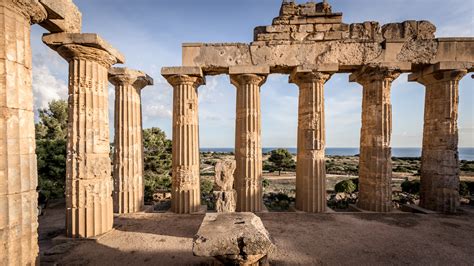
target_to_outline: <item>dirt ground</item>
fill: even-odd
[[[474,208],[470,207],[461,214],[451,216],[402,213],[385,214],[367,213],[350,213],[316,214],[294,213],[264,213],[258,214],[275,241],[278,250],[269,256],[271,265],[407,265],[474,265]],[[53,238],[64,233],[64,204],[55,204],[40,219],[40,244],[42,265],[147,265],[212,265],[212,259],[193,257],[192,252],[192,240],[199,227],[204,215],[175,215],[167,213],[142,213],[115,217],[115,229],[95,240],[65,241]]]

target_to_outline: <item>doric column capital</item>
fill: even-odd
[[[108,74],[110,82],[115,86],[124,86],[131,85],[140,90],[147,86],[152,85],[154,82],[152,78],[145,73],[141,71],[133,70],[126,68],[120,68],[116,67],[114,68],[110,68]]]
[[[12,9],[26,17],[30,22],[31,24],[35,24],[44,21],[47,17],[47,12],[43,5],[37,0],[7,0],[3,1],[0,1],[0,7],[3,6]]]
[[[58,47],[56,51],[66,60],[69,62],[76,59],[79,59],[96,62],[105,67],[108,68],[117,63],[117,59],[106,51],[92,47],[85,46],[76,44],[69,44]]]
[[[43,36],[43,42],[51,48],[56,51],[65,59],[69,62],[76,59],[81,59],[96,62],[102,65],[108,69],[114,64],[119,63],[125,63],[125,59],[123,55],[104,40],[96,34],[88,33],[83,34],[81,33],[56,33],[54,34],[47,34]]]
[[[295,72],[290,75],[289,80],[290,83],[293,83],[299,86],[300,84],[313,83],[325,83],[329,80],[332,75],[332,74],[322,72],[314,71]]]
[[[267,75],[257,74],[234,74],[229,76],[232,84],[238,88],[242,86],[242,85],[249,84],[259,86],[263,85],[266,81]]]
[[[174,87],[181,85],[191,85],[197,87],[201,85],[205,85],[205,79],[202,71],[200,67],[164,67],[161,72],[162,76]]]
[[[356,82],[363,85],[377,81],[387,81],[391,82],[400,76],[401,72],[399,68],[395,67],[375,65],[366,65],[359,70],[355,72],[350,75],[350,82]]]
[[[445,82],[449,81],[458,82],[467,74],[467,70],[465,69],[456,69],[454,70],[441,70],[433,72],[427,73],[417,73],[416,78],[411,78],[408,80],[418,82],[426,86],[426,85],[433,84],[441,82]]]
[[[184,75],[172,75],[168,76],[165,76],[165,77],[169,84],[170,84],[174,87],[181,85],[189,85],[194,87],[198,87],[205,84],[203,78],[198,76]]]

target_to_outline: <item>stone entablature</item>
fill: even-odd
[[[373,64],[397,66],[402,72],[412,72],[427,64],[434,64],[440,62],[464,62],[472,65],[474,61],[474,38],[435,38],[436,27],[428,21],[407,21],[382,25],[377,22],[372,21],[360,23],[346,24],[342,22],[342,13],[319,12],[320,4],[310,3],[299,5],[289,2],[282,5],[280,16],[274,19],[272,25],[257,27],[254,32],[254,43],[183,43],[183,66],[200,66],[206,75],[227,74],[230,66],[256,66],[265,65],[270,67],[272,73],[279,73],[290,74],[295,67],[307,65],[337,65],[339,72],[352,72],[363,65]]]
[[[391,181],[392,171],[390,146],[392,122],[390,91],[392,82],[402,73],[413,73],[409,80],[423,83],[427,89],[425,123],[422,163],[422,196],[421,205],[430,209],[445,212],[455,212],[457,207],[459,175],[457,170],[457,97],[460,75],[450,74],[474,71],[474,38],[435,38],[436,27],[428,21],[407,21],[382,25],[373,21],[349,24],[343,23],[342,13],[334,13],[327,2],[296,5],[293,1],[283,1],[279,16],[275,18],[270,26],[257,27],[254,31],[254,43],[183,43],[183,67],[172,69],[186,72],[189,68],[207,75],[228,74],[237,88],[236,129],[236,157],[237,165],[235,185],[237,192],[237,211],[259,211],[262,207],[259,203],[261,192],[260,182],[261,177],[260,88],[268,75],[273,73],[290,74],[290,82],[296,83],[300,87],[298,138],[298,155],[296,208],[308,212],[325,212],[324,130],[324,84],[334,73],[352,73],[349,81],[360,83],[363,87],[360,169],[360,191],[359,207],[372,211],[386,212],[391,211]],[[432,105],[443,106],[443,111],[449,110],[450,115],[439,112]],[[441,144],[433,148],[432,139],[441,139]],[[449,168],[438,169],[441,162],[448,164]],[[433,90],[441,90],[443,94],[437,95]],[[163,68],[164,77],[170,68]],[[309,128],[307,122],[308,116],[312,120]],[[431,81],[431,76],[443,81]],[[443,120],[443,126],[436,125]],[[432,128],[442,128],[441,132]],[[456,144],[450,146],[444,142]],[[445,158],[443,154],[451,155]]]

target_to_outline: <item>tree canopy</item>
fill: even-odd
[[[64,190],[66,174],[66,156],[67,134],[67,102],[63,100],[56,100],[49,103],[47,108],[43,109],[39,109],[39,122],[35,125],[36,131],[36,151],[37,157],[38,179],[39,187],[46,196],[53,198],[60,198],[64,196]]]
[[[278,170],[279,171],[279,175],[280,175],[282,170],[289,169],[293,169],[295,166],[295,162],[291,153],[286,149],[277,149],[272,151],[271,151],[269,159],[269,161],[273,163],[277,171]]]

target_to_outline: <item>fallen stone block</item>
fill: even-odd
[[[275,247],[268,232],[265,228],[260,218],[252,213],[214,213],[206,215],[197,234],[195,235],[193,243],[193,252],[195,256],[206,257],[213,257],[226,265],[251,265],[267,258],[267,255],[274,251]]]

